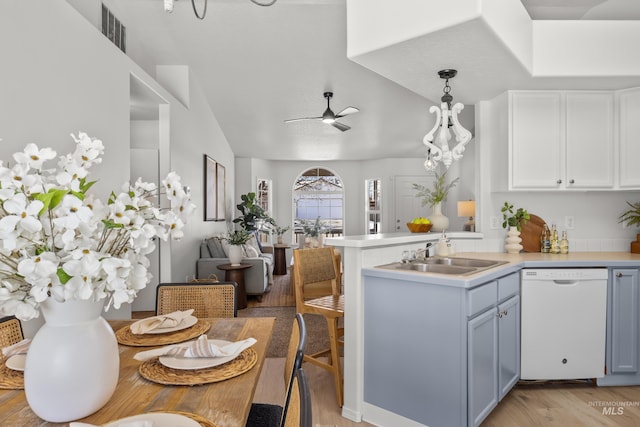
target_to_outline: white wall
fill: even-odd
[[[185,229],[185,236],[180,242],[171,242],[170,281],[181,281],[195,273],[195,262],[199,255],[198,246],[203,237],[226,229],[225,222],[203,222],[203,153],[207,154],[226,165],[228,194],[232,196],[234,185],[234,156],[199,87],[191,82],[189,111],[178,102],[149,75],[110,42],[89,22],[65,1],[23,0],[3,0],[0,4],[0,47],[3,57],[0,73],[0,127],[0,159],[10,162],[12,153],[19,151],[30,141],[42,146],[50,146],[62,154],[72,150],[73,141],[68,134],[83,131],[103,141],[105,148],[103,163],[92,170],[91,178],[99,179],[94,190],[103,197],[129,179],[130,123],[129,119],[130,77],[132,72],[170,103],[169,144],[160,157],[168,158],[168,168],[177,172],[191,189],[197,209]],[[101,2],[95,1],[92,6],[99,8]],[[134,132],[143,132],[139,125]]]

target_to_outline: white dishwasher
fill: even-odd
[[[595,378],[604,376],[606,331],[607,268],[564,268],[562,269],[523,269],[521,274],[521,379],[530,380],[579,379]]]

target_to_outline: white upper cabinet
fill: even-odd
[[[610,92],[594,91],[596,92],[566,92],[566,166],[565,183],[567,188],[612,188],[614,184],[614,95]]]
[[[640,188],[640,169],[638,166],[638,159],[640,159],[640,88],[624,90],[618,92],[619,112],[619,138],[620,148],[619,185],[621,189],[636,189]]]
[[[609,91],[509,91],[509,139],[508,143],[509,159],[509,190],[538,190],[605,189],[614,187],[614,100],[613,93]]]

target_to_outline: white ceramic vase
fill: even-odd
[[[50,298],[40,305],[45,322],[33,338],[26,358],[24,375],[25,391],[27,402],[36,415],[46,421],[62,423],[84,418],[102,408],[109,400],[115,391],[119,374],[119,354],[117,341],[113,330],[101,316],[105,301],[78,301],[74,300],[60,303]]]
[[[433,214],[427,218],[431,221],[432,225],[431,231],[441,232],[446,230],[449,225],[449,219],[444,215],[442,213],[441,203],[437,203],[437,204],[433,206]]]
[[[507,233],[507,237],[505,241],[505,248],[507,253],[518,253],[524,248],[520,243],[522,240],[520,236],[520,232],[515,225],[510,227]]]
[[[228,250],[228,255],[229,261],[232,265],[237,266],[241,263],[243,255],[243,250],[241,245],[229,245]]]

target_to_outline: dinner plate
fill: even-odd
[[[154,427],[201,427],[200,423],[188,417],[178,414],[157,412],[159,413],[146,413],[120,419],[103,425],[102,427],[119,427],[126,423],[132,423],[138,421],[151,421]]]
[[[10,357],[6,360],[5,365],[9,368],[13,370],[20,371],[24,371],[25,364],[26,358],[26,354],[17,354]]]
[[[163,356],[159,357],[160,364],[170,368],[184,370],[189,370],[202,369],[221,365],[234,359],[239,355],[233,355],[231,356],[208,358],[184,357],[179,357]],[[209,342],[221,347],[231,343],[230,341],[210,339]]]
[[[197,318],[194,316],[189,316],[184,319],[177,325],[173,327],[163,328],[157,328],[150,331],[146,332],[146,334],[161,334],[173,332],[185,329],[191,327],[197,323]]]

